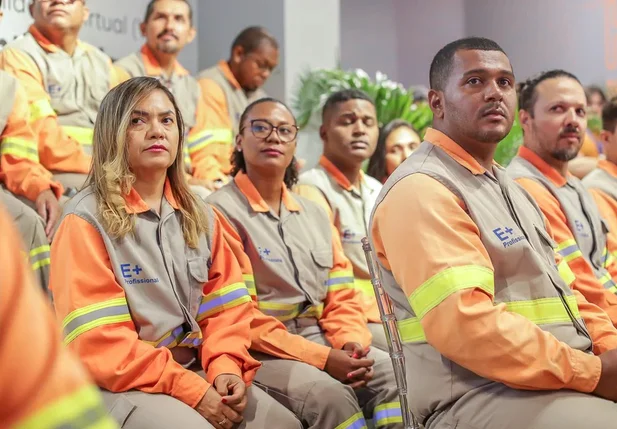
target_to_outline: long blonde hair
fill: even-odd
[[[176,113],[179,136],[178,150],[173,164],[168,168],[167,173],[173,195],[180,209],[184,239],[191,248],[197,248],[200,235],[207,232],[207,219],[204,206],[192,193],[186,180],[183,158],[184,134],[184,125],[179,107],[170,91],[155,78],[147,77],[138,77],[129,80],[112,89],[102,100],[94,128],[92,167],[87,182],[96,196],[98,212],[106,232],[112,237],[121,238],[134,231],[135,220],[134,215],[127,212],[123,196],[129,193],[135,180],[135,175],[130,171],[127,138],[127,131],[131,121],[133,111],[140,102],[156,90],[163,91],[172,103]]]

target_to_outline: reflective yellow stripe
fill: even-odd
[[[48,245],[43,245],[33,249],[29,252],[30,257],[33,257],[45,252],[50,252],[50,246]]]
[[[331,271],[328,276],[326,284],[329,293],[345,289],[354,289],[354,281],[353,272],[347,271]]]
[[[10,155],[19,158],[29,159],[30,160],[37,163],[39,162],[38,149],[36,142],[30,140],[14,137],[7,137],[2,139],[0,146],[0,155]]]
[[[377,428],[391,424],[403,423],[402,416],[401,408],[399,402],[393,402],[380,405],[374,408],[373,417],[374,426]]]
[[[301,311],[303,304],[293,304],[281,303],[266,301],[258,301],[258,307],[262,312],[276,318],[281,321],[291,320],[295,318],[314,317],[318,319],[322,316],[324,307],[322,303],[317,306],[308,306]]]
[[[249,293],[252,297],[256,297],[257,295],[256,287],[255,285],[254,276],[250,274],[243,274],[243,279],[246,286],[249,292]]]
[[[557,323],[570,323],[572,320],[566,309],[562,300],[558,297],[552,297],[526,301],[520,301],[505,303],[507,310],[520,315],[526,318],[537,325]],[[418,318],[414,317],[398,321],[398,329],[402,341],[406,343],[413,343],[426,342],[425,334]],[[575,296],[568,296],[564,299],[574,318],[580,318],[579,312]]]
[[[56,112],[52,107],[49,100],[45,99],[41,99],[34,102],[30,104],[29,108],[30,122],[34,122],[40,119],[47,117],[53,117],[57,116]]]
[[[508,311],[518,314],[524,317],[538,325],[557,323],[566,323],[572,320],[564,306],[563,301],[557,297],[552,297],[526,301],[515,301],[506,303],[506,307]],[[575,296],[565,296],[566,303],[575,318],[580,318],[580,316]]]
[[[203,149],[205,147],[212,143],[222,143],[231,144],[233,141],[233,132],[229,129],[207,129],[193,135],[189,136],[188,143],[188,151],[192,154]]]
[[[612,253],[608,252],[608,249],[606,248],[605,247],[603,257],[604,263],[604,267],[607,268],[615,262],[615,258]]]
[[[364,417],[362,412],[358,412],[342,423],[333,429],[366,429],[367,427]]]
[[[63,131],[68,135],[78,141],[81,145],[88,146],[92,145],[93,139],[93,128],[82,127],[68,126],[62,126]]]
[[[127,299],[123,297],[97,303],[75,310],[67,315],[63,321],[63,329],[65,333],[64,343],[68,344],[80,335],[88,331],[97,327],[109,324],[120,323],[132,320],[128,308]]]
[[[400,336],[402,341],[406,343],[411,343],[426,342],[425,334],[419,320],[415,317],[398,321],[397,323]]]
[[[560,263],[558,265],[558,271],[560,276],[569,287],[576,279],[576,278],[573,272],[566,261],[562,259]]]
[[[32,264],[32,270],[35,271],[43,267],[50,265],[51,261],[50,258],[44,258],[44,259],[36,261],[36,262]]]
[[[603,287],[613,293],[617,292],[617,286],[613,280],[610,274],[611,273],[606,272],[604,275],[600,276],[598,280],[599,280]]]
[[[570,239],[562,242],[558,244],[557,249],[556,249],[566,262],[569,262],[579,257],[583,256],[575,240],[574,239]]]
[[[369,296],[373,296],[374,298],[375,294],[374,289],[372,285],[371,280],[365,279],[361,279],[355,278],[354,280],[354,284],[355,288],[359,290],[362,294]]]
[[[202,297],[201,304],[198,311],[197,317],[197,321],[200,321],[212,315],[225,310],[230,309],[251,301],[251,298],[244,282],[240,282],[229,285]]]
[[[118,427],[109,415],[106,409],[103,405],[101,397],[98,389],[92,385],[88,385],[47,405],[30,416],[13,426],[14,429],[56,429],[60,428],[79,429],[113,429]]]
[[[470,288],[479,288],[485,291],[492,296],[494,295],[494,272],[488,268],[480,266],[468,265],[470,266],[451,267],[440,272],[429,279],[417,288],[409,297],[409,303],[416,314],[420,319],[449,296],[458,291]]]

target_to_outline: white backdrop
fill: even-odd
[[[100,48],[113,58],[117,59],[139,49],[144,42],[139,30],[139,25],[143,18],[148,0],[88,0],[87,4],[90,10],[90,18],[81,31],[80,38]],[[28,8],[30,0],[3,0],[2,10],[4,11],[4,18],[0,24],[0,45],[2,46],[27,31],[32,21]],[[198,70],[198,37],[184,49],[180,56],[180,60],[187,69],[195,74]],[[197,28],[197,0],[189,0],[193,6],[194,24]]]

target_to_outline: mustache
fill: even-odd
[[[176,34],[171,31],[170,31],[164,30],[166,31],[162,31],[159,35],[158,33],[157,38],[160,38],[166,35],[170,35],[176,39],[177,40],[178,38]]]
[[[565,136],[567,134],[575,134],[580,135],[580,128],[576,126],[571,125],[567,125],[569,126],[564,127],[560,134],[561,137]]]
[[[489,113],[489,112],[496,111],[503,115],[504,116],[506,116],[506,111],[504,108],[503,104],[499,102],[494,102],[488,104],[484,106],[480,112],[480,115],[483,116]]]

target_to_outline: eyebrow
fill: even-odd
[[[134,110],[132,114],[135,115],[148,117],[151,115],[147,112],[142,110]],[[168,110],[158,114],[158,116],[163,116],[174,115],[175,117],[175,113],[172,110]]]
[[[477,68],[479,69],[473,69],[468,71],[463,74],[464,77],[469,75],[476,74],[485,74],[490,73],[488,69]],[[514,73],[510,70],[504,69],[500,69],[498,72],[499,74],[503,74],[508,76],[514,78]]]

